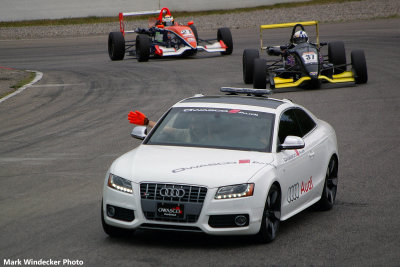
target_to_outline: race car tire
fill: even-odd
[[[368,81],[368,77],[366,61],[364,51],[362,50],[355,50],[351,52],[351,62],[354,73],[355,78],[355,82],[358,84],[362,84],[367,82]]]
[[[273,241],[276,237],[279,229],[281,209],[281,195],[280,188],[275,184],[273,184],[270,189],[267,197],[264,209],[263,214],[262,220],[259,232],[258,231],[257,237],[258,241],[262,243],[269,243]]]
[[[103,229],[105,233],[111,237],[124,237],[131,236],[133,235],[135,231],[116,227],[112,226],[107,224],[104,219],[103,202],[101,204],[101,220]]]
[[[120,32],[110,32],[108,40],[108,50],[109,56],[112,61],[121,60],[123,60],[125,53],[125,40],[123,34]]]
[[[266,89],[267,81],[267,63],[265,59],[260,58],[256,58],[254,61],[254,65],[253,82],[253,88],[258,89]]]
[[[219,28],[217,32],[217,37],[218,41],[223,41],[227,47],[226,51],[220,53],[223,55],[228,55],[232,54],[233,48],[233,42],[231,32],[229,28]]]
[[[136,38],[136,52],[137,60],[140,62],[144,62],[148,61],[150,54],[150,47],[151,43],[149,38],[147,35],[143,34],[139,34]]]
[[[197,44],[199,43],[198,38],[198,33],[196,27],[192,24],[193,25],[189,25],[190,29],[192,30],[193,34],[195,37]]]
[[[343,42],[341,41],[333,41],[335,42],[330,42],[328,45],[328,61],[334,65],[334,74],[339,74],[345,71],[346,71],[346,60],[345,47]],[[339,65],[343,65],[338,67],[335,67]]]
[[[321,197],[321,199],[316,203],[316,207],[318,210],[325,211],[332,209],[334,205],[337,191],[338,177],[338,168],[337,159],[336,157],[332,157],[329,162],[327,169],[326,174],[323,191]]]
[[[259,58],[259,51],[256,49],[245,49],[243,53],[242,61],[243,67],[243,79],[245,84],[249,84],[253,83],[254,67],[254,60],[258,58]]]

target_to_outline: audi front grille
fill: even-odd
[[[172,184],[148,183],[142,183],[140,186],[141,203],[143,212],[146,219],[150,220],[170,222],[189,223],[194,223],[198,220],[207,192],[207,188],[203,187],[186,185]],[[169,205],[172,207],[175,205],[183,207],[183,216],[169,217],[161,216],[157,211],[161,205]]]
[[[140,186],[140,190],[141,198],[144,199],[155,200],[165,202],[177,202],[181,203],[188,202],[199,203],[203,203],[207,192],[207,187],[192,186],[186,185],[166,184],[142,183]],[[180,189],[184,189],[185,193],[183,197],[179,198],[180,197],[164,197],[160,195],[160,189],[163,188]]]

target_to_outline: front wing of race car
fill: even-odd
[[[155,54],[159,56],[179,56],[186,52],[187,51],[195,50],[199,51],[203,51],[211,53],[218,52],[225,52],[227,48],[227,47],[223,41],[221,40],[209,45],[201,46],[199,45],[195,48],[186,42],[185,41],[186,45],[178,49],[171,47],[167,47],[159,45],[155,45]]]
[[[270,85],[272,89],[278,88],[282,88],[297,87],[303,84],[303,83],[311,80],[311,78],[307,76],[305,76],[295,81],[294,80],[293,78],[288,78],[274,77],[270,79]],[[354,84],[355,80],[354,73],[351,71],[346,71],[340,74],[332,75],[332,78],[329,77],[324,75],[320,75],[318,76],[318,80],[325,81],[331,83],[346,83],[353,82]]]

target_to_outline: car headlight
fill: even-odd
[[[131,181],[121,177],[115,175],[111,173],[109,175],[108,182],[108,186],[112,188],[123,192],[132,194],[133,193]]]
[[[227,199],[245,197],[252,196],[254,191],[254,184],[250,183],[252,184],[243,184],[227,186],[222,187],[218,188],[217,193],[216,191],[215,199]]]

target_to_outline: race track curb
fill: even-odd
[[[32,70],[27,70],[25,71],[31,72],[35,72],[36,74],[35,78],[29,83],[19,88],[19,89],[12,93],[0,99],[0,103],[1,103],[14,96],[20,93],[34,84],[42,79],[43,75],[43,73],[38,71]]]

